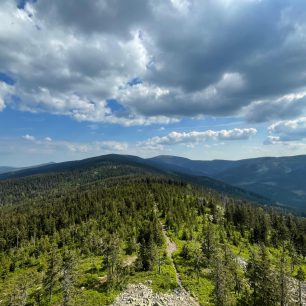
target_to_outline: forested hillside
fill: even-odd
[[[52,190],[61,192],[62,188],[72,188],[92,183],[99,180],[124,175],[136,175],[150,173],[174,177],[182,181],[191,182],[200,186],[205,186],[229,195],[249,200],[258,203],[273,205],[275,204],[268,198],[214,179],[209,177],[182,173],[176,169],[171,170],[166,167],[160,166],[150,160],[143,159],[136,156],[110,154],[82,160],[48,164],[34,167],[27,168],[17,171],[0,174],[0,204],[4,205],[7,201],[12,204],[19,201],[30,194],[33,196],[40,194],[44,194],[46,190]]]
[[[169,176],[149,166],[104,160],[98,167],[72,168],[64,172],[43,174],[16,179],[1,181],[0,234],[0,305],[109,305],[130,284],[142,284],[153,289],[154,293],[171,293],[177,287],[191,295],[186,301],[202,305],[300,305],[305,302],[306,242],[306,219],[281,212],[275,208],[253,205],[239,198],[233,198],[200,184],[194,185],[177,177]]]
[[[298,211],[303,214],[305,213],[306,201],[306,186],[305,182],[306,172],[306,155],[298,155],[300,156],[276,157],[264,157],[232,161],[230,160],[214,160],[210,161],[192,160],[185,158],[173,156],[160,156],[150,159],[151,163],[163,169],[200,176],[207,176],[226,183],[243,189],[269,199],[273,202],[278,203],[283,206],[289,207]]]

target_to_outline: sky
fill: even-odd
[[[111,153],[128,154],[149,157],[162,154],[183,156],[193,159],[231,159],[306,154],[306,0],[77,0],[0,0],[0,166],[26,166],[43,163],[79,159]]]

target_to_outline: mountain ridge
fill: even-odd
[[[107,177],[118,177],[130,173],[151,173],[155,175],[160,175],[167,176],[189,183],[194,184],[208,188],[213,189],[218,192],[260,204],[273,204],[273,202],[267,198],[231,185],[203,175],[194,175],[185,173],[179,169],[168,169],[162,165],[157,165],[146,159],[131,155],[108,154],[91,158],[80,160],[46,165],[3,174],[0,174],[0,184],[6,184],[9,186],[11,182],[18,184],[26,179],[32,180],[35,189],[39,189],[35,180],[44,175],[56,176],[56,184],[51,188],[65,184],[70,186],[92,183],[102,179],[103,180]],[[40,186],[40,189],[45,187]]]
[[[256,195],[264,202],[276,203],[280,206],[292,208],[300,212],[304,212],[306,201],[306,186],[305,182],[306,172],[306,155],[289,156],[281,157],[262,157],[249,159],[235,160],[193,160],[183,157],[167,155],[162,155],[150,158],[143,158],[131,155],[108,154],[79,160],[69,161],[58,163],[51,163],[4,173],[0,173],[0,180],[14,179],[36,175],[69,171],[76,171],[81,169],[98,167],[107,162],[122,163],[144,167],[147,169],[180,177],[198,184],[205,184],[222,192],[230,191],[233,194],[247,195],[251,196]]]

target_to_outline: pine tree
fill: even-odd
[[[247,276],[249,280],[250,286],[252,290],[251,296],[254,306],[270,306],[277,305],[277,301],[279,300],[278,291],[275,285],[277,281],[275,274],[272,270],[270,261],[265,247],[263,245],[260,250],[259,256],[253,253],[252,257],[247,266]]]
[[[233,288],[234,280],[233,282],[232,276],[226,265],[226,264],[219,251],[215,251],[214,258],[212,264],[213,270],[212,270],[214,282],[214,288],[213,293],[214,301],[216,306],[222,306],[231,305],[232,303],[231,291]]]
[[[154,267],[157,259],[157,247],[154,240],[154,235],[152,227],[147,221],[143,225],[142,229],[140,230],[139,237],[138,239],[140,244],[139,249],[137,263],[138,263],[138,267],[140,270],[147,271],[153,270]]]
[[[65,250],[62,259],[61,269],[62,271],[62,284],[63,302],[63,306],[68,306],[70,302],[73,293],[73,289],[75,281],[75,269],[76,261],[75,256],[71,251]]]
[[[298,280],[299,296],[299,306],[303,306],[302,293],[302,282],[304,282],[306,278],[305,273],[302,269],[301,267],[300,267],[297,273],[296,278]]]
[[[205,222],[203,226],[202,237],[202,248],[203,254],[208,260],[208,262],[211,258],[213,254],[216,247],[216,239],[214,230],[212,224],[208,221],[209,222]]]
[[[107,282],[109,290],[111,288],[116,287],[118,278],[119,274],[120,275],[119,271],[121,267],[122,262],[121,257],[121,251],[120,240],[117,235],[112,235],[107,238],[107,239],[104,246],[103,255],[103,263],[107,270]]]
[[[161,268],[164,264],[166,260],[167,256],[166,252],[163,250],[159,250],[157,253],[157,257],[158,269],[159,275],[161,272]]]
[[[279,284],[279,289],[280,305],[283,306],[288,305],[289,295],[289,280],[288,278],[289,270],[285,249],[283,248],[278,264],[278,270],[277,272]]]
[[[44,294],[49,304],[52,300],[53,291],[56,283],[58,279],[59,267],[59,258],[57,252],[57,247],[53,246],[47,262],[48,266],[43,281]]]
[[[200,243],[195,243],[190,253],[191,253],[191,263],[193,271],[196,273],[197,279],[199,283],[200,275],[201,271],[204,264],[204,259],[203,254]]]

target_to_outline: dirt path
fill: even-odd
[[[161,224],[164,237],[166,241],[166,250],[167,254],[171,259],[173,263],[174,268],[176,273],[176,279],[179,287],[178,290],[182,292],[185,296],[188,302],[188,305],[193,306],[200,306],[200,305],[190,294],[187,290],[183,287],[180,275],[176,268],[175,264],[174,263],[172,254],[177,250],[177,248],[175,242],[171,241],[167,233],[166,228],[163,224]]]

